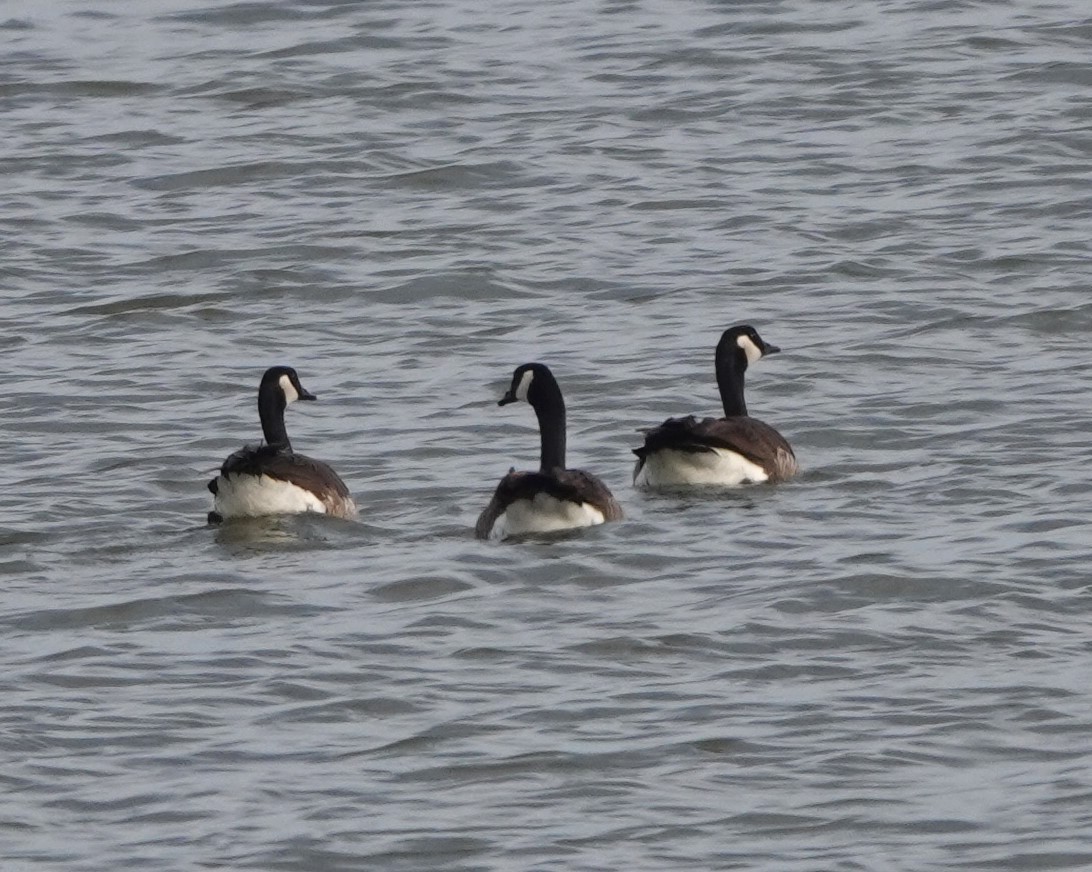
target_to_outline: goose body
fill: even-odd
[[[634,451],[638,458],[634,471],[634,485],[653,489],[696,486],[732,487],[752,483],[785,481],[797,473],[798,467],[794,452],[785,438],[771,426],[748,415],[744,395],[744,374],[749,364],[781,349],[763,341],[751,326],[743,325],[725,330],[716,350],[716,374],[725,413],[723,418],[669,418],[661,425],[646,432],[644,445]]]
[[[273,367],[264,374],[259,390],[258,404],[265,444],[258,446],[247,446],[231,454],[224,462],[218,476],[209,482],[208,487],[214,498],[213,508],[208,517],[210,524],[232,518],[313,512],[344,518],[355,517],[357,509],[346,485],[328,464],[293,451],[284,426],[284,413],[287,406],[297,400],[315,400],[316,396],[304,389],[295,370],[289,367]]]
[[[623,518],[622,510],[606,485],[596,476],[580,469],[565,469],[565,446],[566,440],[564,400],[555,378],[545,365],[533,363],[515,369],[510,389],[500,401],[499,406],[524,399],[533,406],[539,421],[541,445],[540,467],[538,471],[510,471],[499,483],[492,498],[477,520],[475,532],[479,539],[502,538],[532,533],[546,533],[595,525]]]

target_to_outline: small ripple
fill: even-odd
[[[381,585],[372,589],[371,594],[379,601],[391,603],[443,599],[475,589],[474,584],[459,577],[437,575],[430,577],[422,577],[398,580]]]
[[[243,588],[223,588],[189,595],[146,598],[87,607],[58,609],[44,609],[8,615],[1,622],[20,631],[32,632],[91,627],[132,628],[155,625],[164,630],[193,626],[196,619],[212,619],[221,624],[248,620],[257,614],[272,616],[289,614],[304,616],[318,613],[322,608],[288,601],[283,597]]]

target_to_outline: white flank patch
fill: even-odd
[[[749,336],[744,334],[737,337],[737,344],[745,353],[747,358],[748,364],[753,364],[763,356],[762,352]]]
[[[529,369],[525,371],[517,387],[515,394],[517,399],[521,401],[527,401],[529,389],[533,379],[533,371]]]
[[[656,452],[647,457],[634,481],[635,487],[662,488],[706,485],[732,487],[744,484],[766,482],[769,476],[763,468],[735,452],[720,448],[704,452],[688,452],[665,449]]]
[[[284,394],[287,405],[299,399],[299,395],[287,374],[280,376],[279,384]]]
[[[530,500],[524,499],[516,500],[497,518],[490,535],[495,538],[532,533],[546,533],[601,524],[605,521],[603,513],[590,504],[559,500],[545,493],[538,493]]]
[[[214,510],[224,518],[247,517],[308,512],[326,513],[326,507],[315,494],[294,484],[266,476],[240,475],[224,476],[217,477],[217,493],[214,500]]]

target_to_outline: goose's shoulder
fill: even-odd
[[[257,446],[247,445],[229,455],[224,461],[220,470],[221,475],[247,474],[256,475],[261,474],[260,469],[263,462],[277,454],[276,450],[264,445]]]
[[[221,475],[262,475],[289,482],[316,493],[330,491],[341,497],[349,497],[349,488],[328,463],[295,452],[280,450],[266,446],[247,446],[229,456],[221,467]]]
[[[635,449],[641,455],[664,448],[683,449],[690,443],[696,451],[709,446],[736,449],[741,445],[759,445],[768,444],[792,451],[787,442],[776,429],[760,420],[749,416],[734,416],[725,418],[699,417],[691,416],[668,419],[658,426],[645,431],[645,443],[642,449]]]
[[[564,487],[554,474],[535,471],[519,471],[513,468],[500,480],[495,490],[493,500],[503,506],[520,499],[529,499],[539,493],[547,493],[560,499],[569,499],[573,496],[571,487]]]
[[[547,472],[537,471],[517,471],[513,469],[500,480],[494,495],[507,503],[517,499],[533,497],[535,493],[545,493],[558,499],[576,502],[588,502],[603,496],[612,498],[609,489],[600,478],[591,473],[578,469],[558,469]]]
[[[692,431],[714,444],[722,443],[724,447],[754,446],[758,448],[764,446],[791,451],[788,441],[773,427],[758,419],[748,416],[734,416],[725,418],[705,418],[696,424]]]
[[[603,512],[605,520],[617,520],[622,518],[622,510],[608,487],[598,476],[580,469],[564,469],[551,472],[558,493],[552,494],[575,502],[592,504]]]
[[[716,419],[708,418],[700,419],[692,415],[684,417],[669,418],[658,426],[642,430],[646,439],[642,447],[633,450],[641,458],[650,453],[667,448],[678,450],[707,450],[702,441],[707,434],[710,426]]]
[[[727,450],[738,454],[765,469],[770,481],[777,482],[792,478],[799,470],[795,454],[789,442],[776,429],[762,421],[748,416],[736,416],[719,419],[706,419],[702,428],[705,441],[715,450]]]

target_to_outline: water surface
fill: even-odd
[[[6,869],[772,870],[1082,869],[1092,865],[1089,536],[1089,245],[1092,16],[1082,3],[559,2],[544,4],[262,2],[208,5],[164,3],[13,5],[1,23],[0,100],[5,132],[0,231],[6,463],[0,471],[0,784],[0,842]],[[794,483],[717,496],[642,496],[628,484],[637,430],[677,414],[717,412],[711,353],[723,328],[746,321],[785,351],[748,371],[749,408],[792,440],[805,471]],[[536,463],[534,417],[525,405],[496,408],[514,366],[530,359],[550,363],[567,395],[570,461],[607,479],[629,515],[627,521],[552,540],[479,544],[470,528],[502,473]],[[259,435],[253,398],[262,370],[291,363],[320,401],[288,413],[295,446],[337,467],[363,506],[359,524],[302,517],[207,528],[207,481],[226,454]]]

